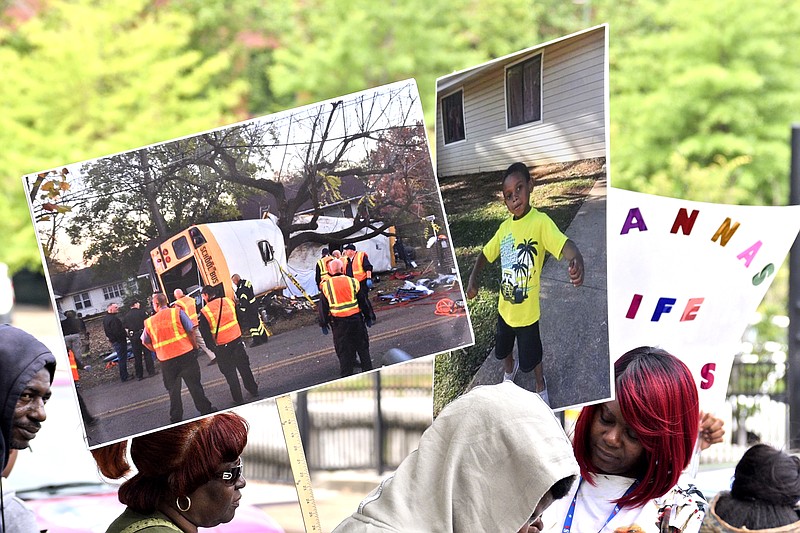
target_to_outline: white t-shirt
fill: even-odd
[[[563,498],[554,502],[545,512],[542,518],[544,525],[543,532],[562,533],[567,515],[576,491],[579,490],[572,522],[570,533],[660,533],[661,516],[674,506],[675,510],[670,516],[670,525],[683,533],[694,533],[698,531],[704,515],[703,511],[705,500],[694,494],[687,494],[687,487],[674,486],[664,497],[647,502],[644,506],[620,509],[617,514],[606,523],[615,506],[614,500],[623,496],[635,480],[627,477],[611,475],[595,475],[595,486],[584,480],[579,484],[575,483],[569,494]]]

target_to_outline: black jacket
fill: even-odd
[[[118,318],[117,313],[113,314],[107,313],[103,320],[103,327],[107,338],[112,342],[127,342],[127,335],[121,320]]]

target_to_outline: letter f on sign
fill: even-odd
[[[671,298],[661,297],[658,301],[655,308],[651,321],[656,322],[660,320],[662,314],[669,313],[672,309],[677,300],[675,298]]]

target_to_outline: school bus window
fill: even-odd
[[[193,227],[189,229],[189,234],[193,244],[195,248],[199,248],[201,246],[206,243],[206,240],[199,229],[197,227]]]
[[[257,242],[264,264],[268,264],[269,262],[273,261],[274,257],[274,251],[272,245],[266,240],[262,240]]]
[[[172,246],[175,255],[175,259],[179,260],[185,257],[191,253],[191,250],[187,239],[185,236],[181,236],[171,242]]]

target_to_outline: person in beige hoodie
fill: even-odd
[[[516,532],[543,510],[540,502],[552,501],[551,489],[554,485],[567,486],[561,495],[568,491],[579,471],[570,442],[558,421],[539,395],[523,389],[510,382],[478,387],[447,405],[420,439],[419,447],[404,460],[393,475],[385,480],[362,501],[356,512],[337,526],[333,533],[421,532],[435,533]]]

